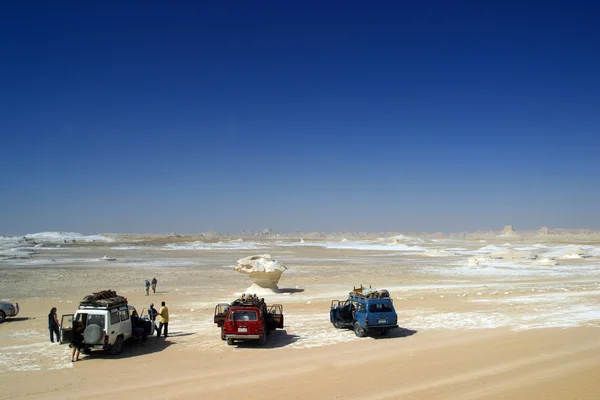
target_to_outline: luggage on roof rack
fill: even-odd
[[[127,305],[127,300],[125,297],[117,295],[115,291],[111,290],[104,290],[102,291],[85,296],[79,305],[80,308],[85,307],[97,307],[106,308]]]
[[[353,287],[353,290],[348,295],[352,297],[367,298],[389,298],[389,294],[388,290],[384,289],[374,289],[370,287],[366,288],[361,285],[358,287]]]

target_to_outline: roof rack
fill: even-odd
[[[349,294],[350,297],[367,298],[367,299],[374,298],[372,299],[381,298],[389,298],[389,291],[385,289],[374,289],[370,287],[369,288],[363,287],[361,284],[360,287],[353,287],[353,290]]]
[[[235,300],[231,303],[231,306],[254,306],[259,307],[265,305],[264,299],[260,298],[255,294],[254,295],[250,294],[246,296],[244,293],[241,297]]]
[[[112,308],[127,305],[127,298],[117,295],[115,291],[109,290],[105,290],[100,292],[94,293],[90,295],[85,296],[83,300],[79,303],[79,308]]]

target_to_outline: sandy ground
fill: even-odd
[[[172,240],[136,240],[126,243],[66,245],[41,249],[31,259],[0,262],[1,297],[19,300],[22,313],[1,325],[0,398],[129,398],[135,395],[164,399],[309,399],[488,399],[600,399],[600,271],[599,242],[581,243],[590,255],[580,259],[563,259],[555,266],[536,266],[526,260],[494,262],[489,265],[469,265],[467,260],[487,246],[506,247],[539,246],[545,254],[558,253],[569,243],[517,243],[508,246],[506,238],[496,242],[458,241],[410,244],[400,250],[354,244],[326,247],[321,243],[297,245],[290,243],[242,243],[198,249],[186,248],[164,249]],[[46,316],[54,305],[60,314],[73,313],[81,296],[106,288],[115,289],[140,310],[152,302],[166,301],[171,313],[170,338],[152,338],[144,345],[129,343],[118,357],[95,353],[71,365],[67,346],[49,343]],[[230,301],[250,284],[246,276],[231,271],[237,259],[248,255],[270,253],[288,265],[279,286],[294,291],[265,297],[268,303],[283,303],[286,329],[274,332],[264,348],[254,344],[226,346],[211,319],[215,303]],[[343,299],[351,287],[361,283],[391,290],[401,327],[386,337],[357,338],[352,331],[334,329],[327,318],[331,299]],[[451,257],[425,257],[422,249],[462,249]],[[142,282],[154,276],[159,280],[158,293],[145,297]],[[118,258],[115,262],[98,261],[105,253]]]

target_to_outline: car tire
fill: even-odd
[[[336,318],[333,323],[333,326],[337,329],[342,329],[344,327],[344,323],[342,319],[338,318]]]
[[[227,343],[228,345],[232,345],[234,344],[234,340],[232,339],[227,339]]]
[[[356,336],[359,337],[364,337],[365,335],[365,331],[360,325],[358,322],[355,322],[354,325],[354,331]]]
[[[225,333],[224,334],[224,329],[222,326],[221,329],[221,340],[226,340]]]
[[[111,346],[110,351],[112,355],[117,355],[121,353],[122,352],[123,344],[123,338],[122,336],[118,336],[114,344]]]
[[[2,311],[0,309],[0,323],[4,322],[6,319],[6,314]]]
[[[261,346],[265,345],[266,343],[266,333],[263,332],[263,333],[260,337],[258,341]]]

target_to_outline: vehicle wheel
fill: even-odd
[[[228,345],[232,345],[234,344],[234,340],[232,339],[227,339],[227,343]]]
[[[264,333],[260,336],[259,341],[259,345],[263,346],[264,345],[266,344],[266,333],[262,332]]]
[[[6,318],[6,316],[4,312],[0,310],[0,323],[4,322]]]
[[[359,337],[363,337],[365,336],[365,332],[358,322],[355,322],[354,325],[354,331],[356,336]]]
[[[123,337],[119,336],[116,340],[112,347],[111,347],[110,351],[112,355],[117,355],[121,353],[122,352],[123,342]]]
[[[344,321],[338,318],[334,320],[333,325],[336,329],[342,329],[344,326]]]
[[[221,327],[221,340],[225,340],[226,338],[224,333],[224,329],[225,328]]]
[[[81,354],[82,353],[86,355],[92,354],[91,353],[92,350],[88,348],[85,348],[81,350]]]

